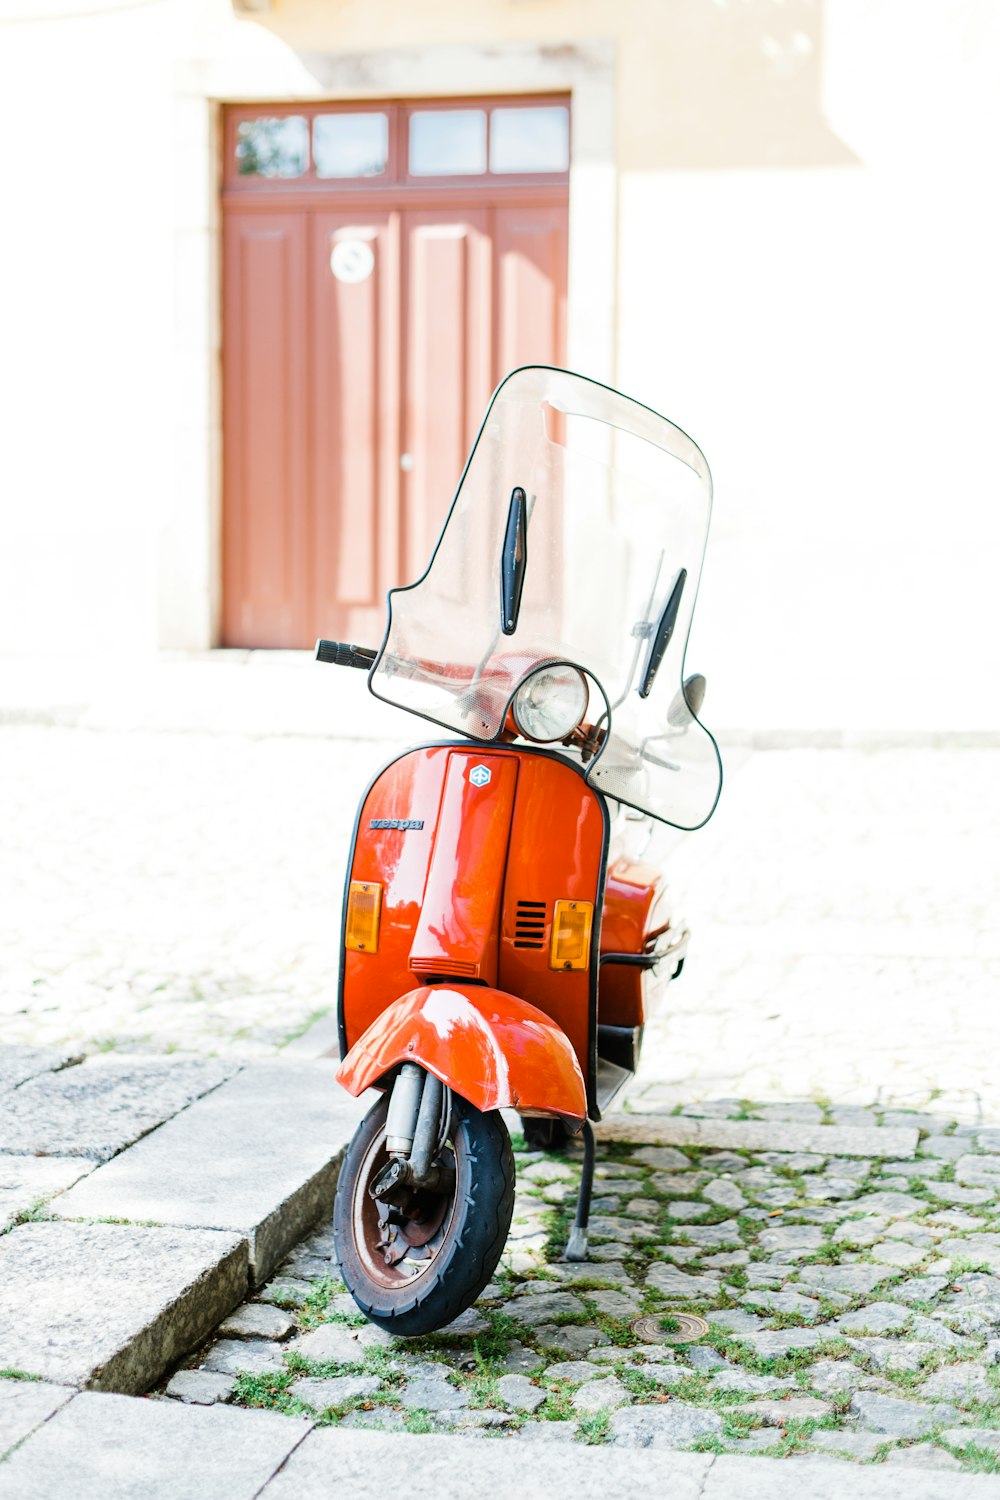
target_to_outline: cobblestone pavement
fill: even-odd
[[[318,739],[78,730],[19,726],[0,728],[0,827],[0,1031],[3,1041],[77,1049],[216,1050],[256,1055],[273,1052],[332,1004],[335,982],[343,868],[357,797],[389,752],[384,745]]]
[[[814,750],[730,751],[723,800],[710,826],[694,835],[662,838],[694,935],[686,970],[648,1034],[633,1105],[667,1107],[708,1095],[923,1106],[932,1101],[968,1119],[1000,1116],[1000,1078],[987,1062],[997,1053],[1000,984],[1000,750]],[[344,857],[358,797],[375,769],[393,752],[390,742],[251,734],[19,726],[0,727],[0,1030],[3,1040],[92,1051],[103,1047],[268,1054],[333,1003]]]
[[[682,980],[671,987],[661,1016],[647,1031],[638,1097],[643,1108],[712,1096],[800,1098],[949,1110],[967,1120],[1000,1117],[1000,1074],[985,1061],[996,1056],[1000,1040],[1000,756],[997,750],[905,750],[861,751],[797,749],[728,756],[729,779],[717,812],[707,828],[684,839],[672,862],[695,938]]]
[[[714,1100],[687,1113],[784,1121],[788,1151],[760,1153],[606,1143],[599,1146],[590,1261],[573,1265],[559,1261],[579,1174],[579,1158],[519,1150],[515,1223],[499,1272],[475,1306],[441,1334],[418,1340],[396,1340],[361,1319],[338,1277],[330,1231],[323,1226],[301,1242],[270,1284],[223,1323],[217,1340],[167,1382],[160,1394],[195,1403],[228,1402],[315,1415],[324,1423],[415,1432],[473,1430],[523,1441],[636,1444],[778,1456],[795,1454],[957,1471],[1000,1472],[1000,1130],[964,1126],[939,1115],[773,1105],[754,1109]],[[900,1161],[877,1155],[879,1130],[868,1132],[874,1156],[833,1158],[794,1147],[820,1122],[867,1126],[911,1124],[922,1130],[917,1157]],[[704,1319],[705,1336],[686,1343],[676,1324],[679,1312]],[[662,1332],[643,1343],[630,1326],[639,1314],[651,1314]]]

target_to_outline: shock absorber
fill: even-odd
[[[426,1075],[417,1063],[404,1063],[392,1089],[386,1123],[386,1150],[390,1155],[408,1157],[412,1150]]]
[[[433,1191],[450,1191],[455,1173],[448,1165],[432,1163],[442,1143],[442,1126],[445,1105],[450,1107],[450,1093],[435,1076],[427,1073],[416,1064],[408,1063],[403,1065],[393,1086],[386,1122],[386,1150],[392,1158],[371,1184],[369,1192],[374,1199],[390,1203],[405,1202],[411,1190],[423,1188]]]

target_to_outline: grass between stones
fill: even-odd
[[[610,1418],[608,1412],[600,1412],[585,1418],[579,1423],[578,1430],[579,1437],[585,1444],[594,1445],[606,1443],[610,1432]]]
[[[693,1147],[679,1149],[686,1166],[657,1167],[642,1158],[642,1147],[616,1142],[601,1147],[595,1195],[610,1200],[604,1213],[636,1226],[618,1254],[644,1313],[661,1313],[668,1341],[680,1311],[752,1310],[767,1331],[816,1326],[818,1344],[768,1355],[714,1323],[700,1345],[717,1352],[735,1372],[786,1379],[793,1395],[812,1394],[830,1403],[829,1415],[787,1422],[751,1451],[779,1456],[808,1450],[813,1434],[842,1428],[859,1377],[878,1376],[887,1392],[918,1401],[924,1380],[936,1369],[977,1357],[983,1341],[974,1336],[969,1349],[934,1348],[915,1371],[880,1370],[875,1359],[822,1326],[840,1314],[888,1299],[903,1280],[934,1272],[935,1247],[927,1246],[923,1259],[905,1268],[879,1263],[884,1276],[871,1292],[818,1295],[814,1325],[798,1314],[773,1312],[740,1302],[746,1292],[766,1294],[771,1284],[753,1285],[753,1267],[774,1264],[774,1290],[794,1290],[811,1267],[870,1265],[877,1247],[833,1238],[840,1224],[869,1215],[863,1201],[828,1196],[825,1178],[856,1177],[859,1200],[874,1191],[904,1191],[916,1202],[906,1217],[916,1221],[950,1209],[967,1210],[935,1198],[931,1182],[923,1178],[880,1177],[876,1158],[868,1176],[819,1158],[787,1168],[771,1154],[719,1153]],[[718,1389],[704,1370],[685,1368],[691,1345],[673,1345],[672,1358],[683,1376],[665,1389],[642,1359],[630,1318],[603,1313],[592,1299],[597,1289],[621,1290],[620,1276],[603,1276],[601,1261],[593,1259],[581,1279],[566,1280],[557,1269],[573,1217],[579,1159],[523,1151],[523,1140],[514,1140],[525,1165],[553,1161],[552,1169],[519,1180],[518,1203],[544,1237],[544,1249],[533,1258],[512,1244],[513,1264],[497,1270],[494,1301],[477,1305],[489,1326],[470,1340],[441,1334],[407,1342],[406,1351],[442,1364],[442,1374],[466,1396],[469,1411],[504,1408],[498,1387],[513,1345],[529,1356],[522,1368],[546,1398],[532,1414],[504,1412],[504,1431],[539,1421],[571,1423],[583,1444],[604,1444],[613,1433],[613,1417],[607,1410],[581,1418],[572,1401],[580,1385],[543,1372],[545,1367],[584,1357],[547,1348],[543,1333],[510,1317],[506,1304],[527,1282],[574,1294],[583,1309],[546,1320],[557,1327],[590,1326],[606,1338],[593,1377],[616,1375],[631,1404],[683,1402],[714,1410],[723,1418],[723,1437],[700,1438],[694,1449],[722,1452],[760,1430],[761,1416],[735,1408],[753,1400],[750,1392]],[[375,1346],[351,1366],[319,1365],[287,1352],[283,1371],[238,1377],[235,1401],[294,1413],[311,1411],[289,1389],[303,1375],[321,1378],[362,1372],[380,1377],[380,1391],[322,1411],[318,1420],[329,1425],[354,1412],[396,1407],[392,1421],[412,1432],[441,1431],[442,1419],[434,1412],[397,1410],[407,1375],[393,1368],[394,1350]],[[710,1271],[720,1285],[707,1300],[673,1298],[645,1281],[650,1267],[673,1245],[692,1251],[676,1268],[695,1277]],[[359,1324],[363,1318],[334,1307],[344,1288],[333,1276],[318,1279],[294,1315],[303,1333],[331,1320]],[[759,1243],[762,1231],[801,1224],[820,1224],[822,1240],[787,1261]],[[703,1264],[721,1249],[700,1244],[697,1232],[735,1219],[734,1246],[748,1251],[748,1266],[714,1267]],[[950,1258],[946,1293],[905,1305],[911,1314],[940,1316],[957,1278],[989,1267],[972,1256]],[[998,1403],[965,1407],[962,1416],[971,1426],[1000,1428],[1000,1367],[986,1372]],[[702,1197],[708,1178],[731,1178],[749,1202],[737,1212]],[[950,1449],[970,1472],[1000,1472],[1000,1455],[971,1443]],[[810,1367],[818,1360],[844,1362],[844,1387],[831,1393],[828,1371],[819,1390],[811,1386]],[[699,1204],[693,1228],[670,1218],[669,1205],[682,1200]],[[1000,1208],[968,1209],[979,1229],[996,1230]],[[879,1462],[897,1443],[888,1436],[865,1462]],[[960,1238],[962,1227],[937,1225],[941,1238]],[[954,1181],[954,1163],[949,1161],[934,1183]],[[906,1343],[906,1331],[892,1328],[884,1335]],[[651,1204],[656,1213],[641,1210],[635,1199]]]
[[[991,1474],[1000,1473],[1000,1453],[970,1443],[961,1448],[942,1443],[944,1449],[960,1459],[971,1472]]]

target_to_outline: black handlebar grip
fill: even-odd
[[[315,659],[321,662],[366,670],[370,668],[377,654],[375,650],[345,643],[320,639],[316,642]]]

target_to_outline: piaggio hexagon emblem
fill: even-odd
[[[483,764],[478,764],[470,770],[468,779],[474,785],[478,787],[482,787],[488,784],[491,779],[491,770]]]

